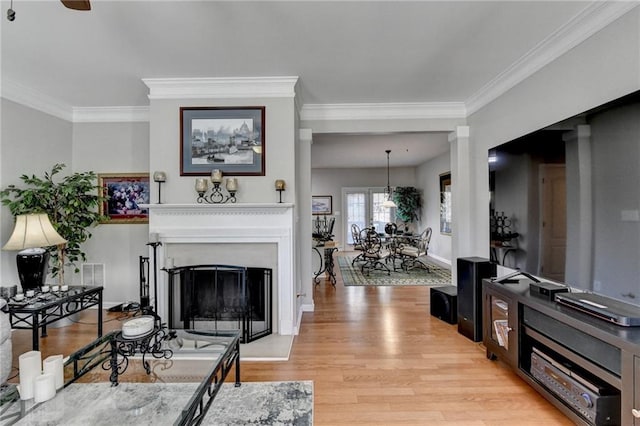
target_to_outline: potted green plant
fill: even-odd
[[[419,218],[419,213],[421,206],[421,193],[416,187],[397,187],[394,191],[394,201],[396,205],[396,217],[402,221],[405,226],[405,231],[408,227],[408,224]]]
[[[89,228],[108,218],[99,214],[98,206],[107,199],[97,185],[97,175],[93,172],[78,172],[56,179],[57,175],[67,166],[60,163],[53,166],[51,172],[45,172],[43,177],[23,175],[19,178],[25,183],[25,188],[20,188],[14,185],[10,185],[0,192],[0,199],[3,205],[7,206],[14,216],[30,213],[47,213],[52,224],[58,233],[68,241],[64,244],[50,248],[51,275],[58,278],[59,284],[64,284],[64,266],[73,266],[75,274],[80,271],[75,262],[86,261],[86,255],[81,248],[81,244],[92,236]]]

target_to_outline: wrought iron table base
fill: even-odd
[[[331,284],[335,287],[336,283],[336,277],[334,269],[335,264],[333,256],[334,252],[339,250],[335,247],[321,247],[320,248],[324,249],[324,261],[321,253],[317,247],[313,247],[313,250],[317,253],[320,258],[320,265],[319,270],[315,272],[314,281],[315,285],[318,285],[320,281],[318,278],[321,274],[326,273],[329,275],[329,279]]]
[[[142,354],[142,364],[147,374],[151,374],[151,366],[146,358],[147,353],[157,359],[168,359],[172,357],[173,353],[172,349],[163,349],[162,343],[169,338],[166,329],[156,327],[153,331],[146,335],[135,338],[127,338],[123,336],[121,332],[116,333],[111,342],[111,356],[109,366],[111,370],[110,381],[113,387],[118,385],[118,376],[123,374],[127,369],[129,362],[129,357],[133,356],[137,354]]]

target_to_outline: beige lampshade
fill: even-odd
[[[48,217],[44,212],[39,214],[26,214],[17,216],[13,232],[9,240],[2,249],[5,250],[21,250],[29,248],[45,247],[62,244],[68,242],[56,232]]]
[[[393,208],[397,207],[397,206],[393,200],[389,199],[387,199],[382,203],[382,207],[387,208]]]

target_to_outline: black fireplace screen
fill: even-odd
[[[174,268],[167,270],[169,277],[169,328],[177,329],[241,330],[241,343],[247,343],[272,333],[272,269],[262,268],[216,265],[194,265]]]

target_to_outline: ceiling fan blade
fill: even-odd
[[[61,0],[64,6],[70,9],[76,10],[85,11],[91,10],[90,0]]]

